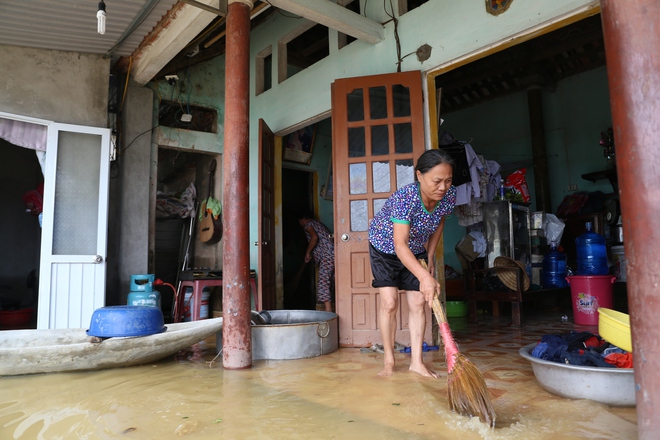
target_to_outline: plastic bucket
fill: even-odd
[[[626,261],[625,257],[624,246],[620,244],[620,246],[611,246],[612,259],[614,263],[613,268],[614,268],[613,272],[616,277],[617,281],[626,282]]]
[[[599,321],[599,316],[597,311],[599,307],[612,308],[613,300],[612,289],[612,285],[617,278],[612,275],[592,275],[590,276],[570,276],[566,277],[571,289],[571,293],[574,316],[574,323],[582,325],[597,326]]]
[[[446,301],[446,311],[447,317],[464,317],[468,315],[468,303],[465,301]]]
[[[193,291],[192,287],[187,287],[184,294],[183,317],[183,321],[186,322],[191,321],[191,311],[193,306],[193,302],[192,297]],[[209,314],[210,287],[203,287],[202,292],[201,301],[199,315],[199,319],[208,319]]]

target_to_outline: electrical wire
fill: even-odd
[[[392,0],[390,0],[390,6],[392,13],[388,13],[386,7],[386,1],[388,0],[383,0],[383,5],[385,13],[390,17],[394,24],[394,35],[396,44],[397,56],[397,72],[401,72],[401,66],[403,58],[401,56],[401,46],[399,37],[398,32],[398,20],[395,16],[393,7]]]
[[[129,59],[129,64],[126,76],[126,79],[120,107],[119,112],[123,111],[123,106],[124,104],[127,91],[130,74],[132,66],[132,56],[130,56]]]

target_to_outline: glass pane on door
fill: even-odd
[[[384,155],[389,154],[389,133],[387,125],[380,125],[376,126],[371,126],[371,133],[372,155]]]
[[[394,131],[395,143],[395,153],[400,154],[410,153],[413,151],[412,140],[412,128],[411,123],[404,123],[400,124],[393,124]]]
[[[364,121],[364,113],[363,90],[361,89],[356,89],[347,95],[347,121]]]
[[[365,131],[364,127],[358,127],[354,128],[348,128],[349,157],[364,157],[366,152],[365,143],[366,145],[365,136]]]
[[[370,87],[369,90],[369,97],[370,113],[371,119],[382,119],[387,118],[387,105],[386,86]]]
[[[355,232],[364,231],[368,231],[368,219],[367,200],[351,200],[350,205],[351,231]]]
[[[354,164],[350,164],[349,169],[349,188],[350,194],[366,194],[367,190],[367,186],[366,181],[367,178],[366,173],[367,168],[365,163],[356,163]]]
[[[53,238],[53,255],[96,255],[97,247],[99,192],[99,181],[101,161],[100,155],[102,138],[100,135],[60,131],[58,141],[55,192]]]
[[[406,185],[414,182],[414,168],[412,159],[406,160],[396,160],[396,168],[397,190]]]
[[[410,100],[410,88],[399,84],[392,86],[393,102],[393,109],[394,117],[408,117],[411,115]]]
[[[391,187],[390,166],[389,162],[374,162],[372,165],[373,188],[373,192],[376,193],[391,192]]]
[[[381,210],[387,200],[388,199],[374,199],[373,202],[374,212],[374,216]]]

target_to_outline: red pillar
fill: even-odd
[[[249,0],[229,0],[226,29],[225,108],[223,170],[223,228],[223,366],[227,369],[238,369],[252,367],[251,327],[250,322],[250,286],[249,282],[250,266],[249,227],[249,54],[250,12],[253,2]]]
[[[660,329],[657,318],[660,314],[660,183],[660,91],[660,27],[658,23],[660,4],[659,0],[601,0],[603,28],[604,34],[618,176],[625,237],[624,244],[628,263],[627,284],[632,331],[638,426],[639,439],[660,439]]]

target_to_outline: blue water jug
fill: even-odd
[[[551,244],[551,251],[543,258],[542,277],[542,285],[544,289],[555,288],[561,288],[569,286],[566,280],[567,272],[567,258],[566,254],[557,250],[557,243],[553,242]]]
[[[577,237],[575,242],[577,251],[577,275],[608,275],[608,263],[605,237],[592,231],[593,222],[585,222],[587,232]]]

